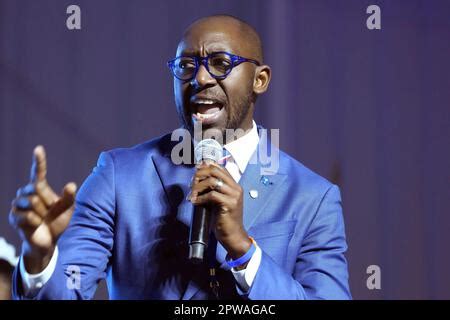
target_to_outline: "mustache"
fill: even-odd
[[[189,100],[193,99],[195,97],[207,98],[213,100],[221,101],[222,102],[226,102],[227,98],[226,95],[215,90],[207,89],[203,89],[201,90],[192,90],[192,91],[188,93],[186,98]]]

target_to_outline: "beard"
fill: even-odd
[[[224,134],[226,129],[234,130],[242,127],[242,125],[247,118],[248,118],[249,114],[253,108],[255,101],[256,96],[253,92],[249,92],[248,94],[242,97],[235,103],[235,107],[232,108],[233,112],[227,113],[227,123],[222,133]]]

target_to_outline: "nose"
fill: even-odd
[[[203,63],[200,63],[197,73],[194,78],[191,82],[194,87],[200,88],[214,85],[216,83],[216,79],[210,75],[210,74]]]

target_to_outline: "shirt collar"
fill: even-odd
[[[255,121],[252,121],[252,129],[241,137],[225,145],[224,148],[229,152],[239,168],[241,175],[244,171],[251,157],[256,149],[259,142],[259,136],[257,131],[257,127]]]

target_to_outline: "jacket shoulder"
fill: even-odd
[[[160,155],[165,154],[170,151],[170,146],[174,143],[171,139],[171,134],[169,133],[135,145],[130,147],[120,148],[115,148],[102,152],[110,155],[114,162],[133,162],[137,160],[143,160],[143,159],[156,154]]]
[[[284,152],[280,150],[280,168],[284,174],[288,175],[291,182],[301,188],[303,192],[315,192],[326,193],[334,184],[327,179],[306,166],[302,163]]]

